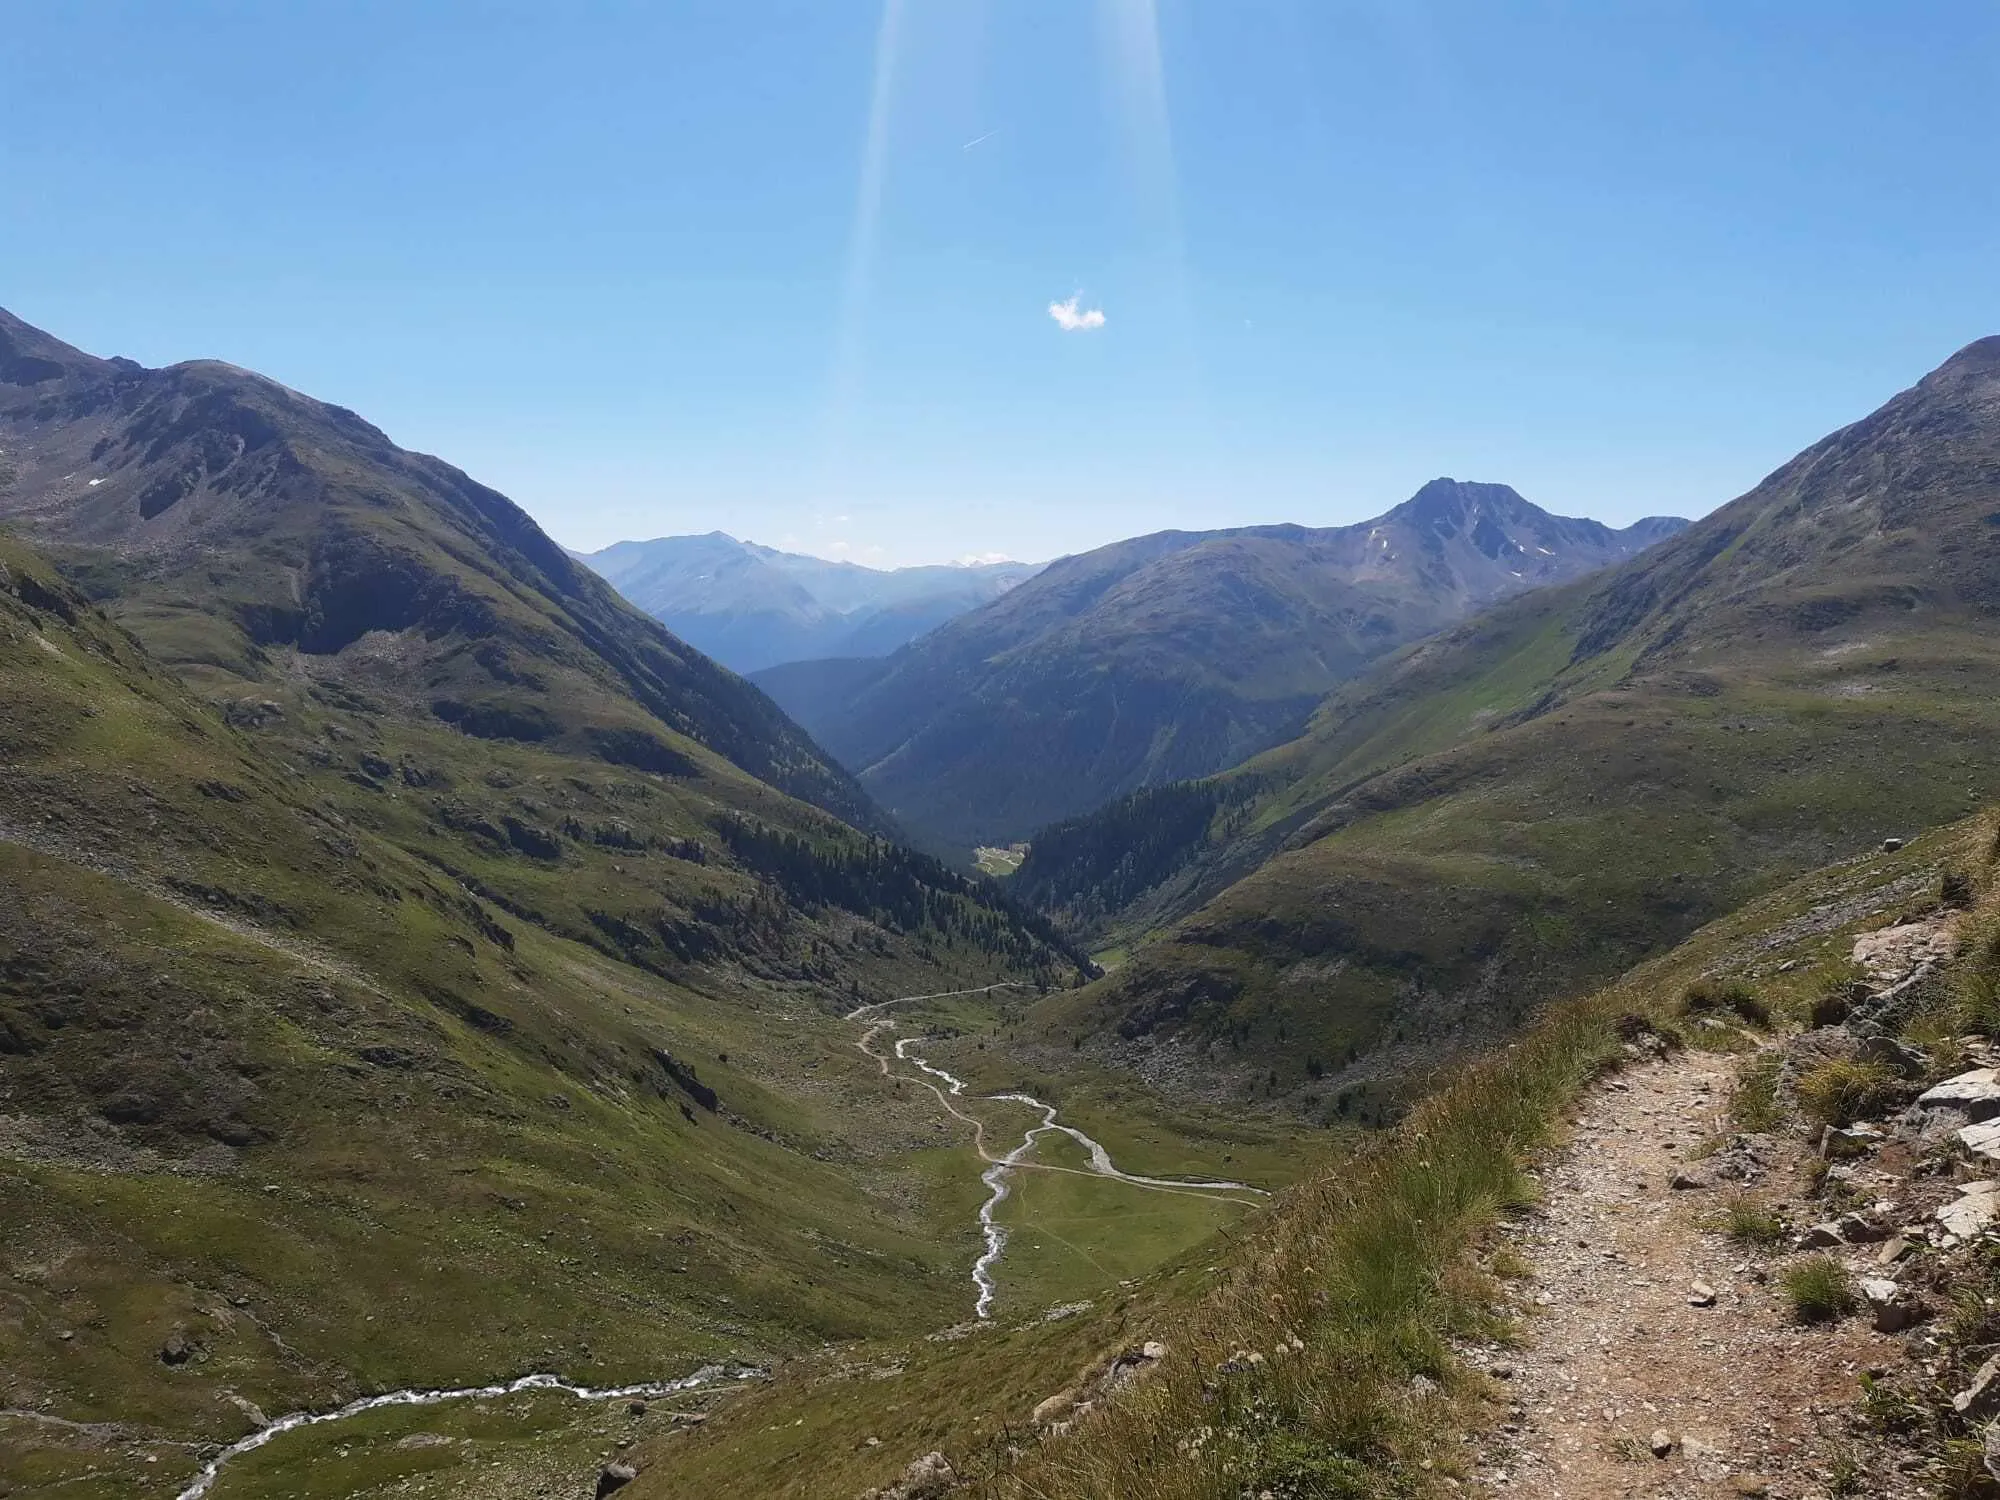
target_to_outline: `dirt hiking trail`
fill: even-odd
[[[1715,1227],[1726,1185],[1676,1188],[1671,1183],[1708,1175],[1697,1147],[1731,1131],[1726,1112],[1738,1057],[1685,1051],[1620,1073],[1587,1095],[1568,1146],[1539,1170],[1544,1208],[1511,1228],[1512,1246],[1531,1266],[1522,1347],[1484,1355],[1511,1401],[1507,1423],[1479,1469],[1475,1492],[1552,1500],[1647,1497],[1765,1496],[1801,1500],[1838,1493],[1862,1372],[1898,1358],[1899,1341],[1854,1318],[1823,1326],[1800,1325],[1775,1280]],[[1871,1463],[1859,1495],[1917,1496],[1921,1490]],[[1798,1162],[1769,1161],[1768,1176],[1788,1176]]]

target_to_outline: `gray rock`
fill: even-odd
[[[1675,1439],[1667,1429],[1654,1429],[1648,1445],[1656,1458],[1664,1459],[1670,1456],[1675,1446]]]
[[[1669,1180],[1669,1188],[1673,1190],[1699,1190],[1708,1188],[1713,1185],[1701,1174],[1684,1170],[1675,1172]]]
[[[1861,1213],[1849,1213],[1836,1220],[1835,1227],[1842,1242],[1853,1245],[1876,1243],[1888,1238],[1889,1229]]]
[[[1694,1281],[1690,1287],[1687,1300],[1690,1306],[1704,1308],[1716,1306],[1717,1294],[1713,1287],[1701,1281]]]
[[[1959,1128],[1956,1133],[1962,1144],[1972,1153],[1990,1160],[2000,1161],[2000,1119],[1967,1125]]]
[[[1886,1278],[1873,1277],[1862,1279],[1859,1285],[1861,1294],[1872,1315],[1875,1331],[1887,1334],[1903,1331],[1917,1320],[1919,1309],[1913,1298],[1894,1281]]]
[[[1874,1257],[1877,1264],[1885,1266],[1894,1265],[1914,1253],[1916,1247],[1909,1238],[1902,1234],[1898,1234],[1883,1243]]]
[[[158,1356],[162,1363],[176,1367],[187,1363],[197,1352],[198,1346],[183,1329],[176,1328],[169,1335],[160,1348]]]
[[[947,1493],[955,1485],[957,1477],[954,1468],[942,1452],[933,1451],[913,1461],[905,1470],[899,1482],[884,1493],[884,1500],[932,1500]]]
[[[1857,1054],[1857,1060],[1889,1068],[1905,1079],[1917,1079],[1923,1077],[1929,1061],[1921,1050],[1888,1036],[1875,1036],[1865,1039]]]
[[[2000,1115],[2000,1069],[1981,1068],[1967,1071],[1932,1087],[1918,1097],[1917,1106],[1927,1109],[1947,1109],[1962,1113],[1972,1120],[1981,1121]]]
[[[637,1478],[638,1471],[632,1464],[622,1461],[615,1461],[604,1465],[599,1472],[595,1493],[599,1500],[623,1488]]]
[[[1825,1249],[1837,1247],[1844,1243],[1840,1227],[1837,1223],[1829,1221],[1814,1225],[1801,1235],[1798,1243],[1801,1249]]]
[[[1983,1465],[1992,1477],[2000,1480],[2000,1423],[1988,1426],[1983,1436]]]
[[[1939,1208],[1934,1217],[1947,1234],[1955,1240],[1969,1239],[1991,1226],[2000,1215],[2000,1183],[1983,1181],[1963,1185],[1960,1198]]]
[[[1904,839],[1897,837],[1884,838],[1881,848],[1884,853],[1892,853],[1901,850],[1904,846]]]
[[[1828,1127],[1822,1133],[1820,1142],[1821,1154],[1829,1159],[1845,1159],[1860,1156],[1884,1143],[1888,1138],[1887,1132],[1880,1127],[1866,1123],[1856,1123],[1843,1127]]]
[[[2000,1412],[2000,1355],[1995,1355],[1987,1360],[1974,1375],[1967,1387],[1954,1395],[1952,1400],[1953,1410],[1968,1421],[1983,1421]]]
[[[1078,1394],[1073,1389],[1061,1391],[1043,1400],[1032,1411],[1032,1421],[1039,1426],[1046,1426],[1066,1416],[1075,1406]]]

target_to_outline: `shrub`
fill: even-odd
[[[1778,1097],[1778,1083],[1781,1061],[1777,1053],[1765,1053],[1752,1058],[1740,1068],[1730,1102],[1730,1115],[1742,1129],[1755,1132],[1769,1131],[1777,1127],[1781,1119]]]
[[[1689,985],[1683,995],[1680,1008],[1683,1014],[1696,1016],[1733,1013],[1748,1024],[1762,1028],[1769,1025],[1771,1018],[1769,1007],[1751,987],[1739,980],[1720,982],[1710,979],[1701,979]]]
[[[1895,1106],[1901,1095],[1896,1076],[1884,1065],[1849,1061],[1829,1061],[1813,1067],[1799,1077],[1794,1088],[1801,1108],[1811,1120],[1841,1127]]]
[[[1724,1205],[1724,1230],[1730,1239],[1740,1244],[1760,1247],[1774,1245],[1784,1237],[1784,1227],[1781,1221],[1759,1202],[1747,1194],[1731,1195]]]
[[[1798,1320],[1806,1323],[1831,1321],[1850,1311],[1856,1300],[1848,1273],[1841,1263],[1829,1256],[1816,1255],[1788,1266],[1782,1274],[1782,1283]]]

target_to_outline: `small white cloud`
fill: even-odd
[[[1079,293],[1063,301],[1053,301],[1048,306],[1048,313],[1062,331],[1071,332],[1095,330],[1105,326],[1106,316],[1101,309],[1081,309]]]
[[[998,551],[963,555],[953,561],[956,565],[966,567],[988,565],[1014,561],[1007,553]]]

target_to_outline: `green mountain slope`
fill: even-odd
[[[1656,519],[1617,533],[1595,522],[1550,516],[1505,487],[1438,480],[1379,519],[1342,528],[1262,527],[1210,533],[1158,533],[1059,561],[996,601],[921,638],[872,672],[842,671],[846,694],[825,692],[826,668],[780,668],[759,678],[900,820],[943,846],[1005,843],[1142,786],[1219,771],[1298,732],[1323,694],[1383,654],[1500,597],[1598,568],[1670,534],[1681,523]]]
[[[157,370],[83,354],[0,311],[0,519],[63,560],[156,655],[216,696],[274,683],[330,698],[359,693],[382,713],[487,739],[542,744],[649,771],[673,771],[682,759],[674,734],[701,742],[760,779],[864,826],[881,824],[868,799],[759,692],[675,639],[552,542],[511,502],[436,459],[403,451],[359,417],[227,364],[201,360]]]
[[[1398,1129],[1346,1137],[1308,1162],[1303,1180],[1255,1218],[1068,1319],[1023,1318],[980,1338],[883,1345],[805,1364],[790,1378],[725,1405],[700,1429],[663,1436],[636,1450],[638,1500],[692,1493],[784,1497],[852,1496],[895,1484],[921,1454],[943,1451],[972,1495],[1106,1500],[1136,1495],[1228,1500],[1248,1494],[1444,1496],[1470,1487],[1465,1433],[1502,1420],[1489,1375],[1496,1313],[1533,1295],[1533,1282],[1500,1292],[1492,1273],[1513,1277],[1491,1251],[1536,1186],[1521,1170],[1563,1127],[1592,1078],[1649,1056],[1643,1044],[1666,1038],[1713,1050],[1753,1045],[1736,1027],[1686,1010],[1688,989],[1702,978],[1743,984],[1785,1031],[1806,1024],[1815,999],[1854,978],[1848,955],[1856,935],[1935,905],[1945,873],[1991,882],[1994,823],[1991,813],[1934,831],[1905,847],[1816,870],[1717,920],[1588,998],[1552,1008],[1510,1046],[1454,1069]],[[1150,1370],[1131,1356],[1155,1339],[1166,1345],[1163,1363]],[[1441,1384],[1451,1400],[1413,1400],[1414,1377]],[[1776,1195],[1803,1192],[1773,1173],[1761,1183]],[[1976,967],[1986,945],[1969,943],[1960,965]],[[1908,1429],[1894,1428],[1887,1443],[1906,1450]],[[1951,1072],[1949,1043],[1932,1066]]]
[[[926,1168],[940,1147],[931,1113],[888,1097],[839,1016],[860,1001],[1012,980],[1030,987],[1072,982],[1077,962],[1040,920],[1014,914],[986,888],[757,778],[755,770],[868,824],[873,807],[759,692],[673,640],[563,558],[518,511],[442,466],[383,446],[371,428],[238,371],[94,361],[10,323],[0,353],[0,509],[62,564],[0,534],[0,1256],[11,1276],[0,1314],[1,1485],[107,1497],[178,1492],[190,1453],[253,1427],[237,1397],[275,1414],[399,1385],[457,1385],[545,1368],[599,1382],[673,1377],[714,1356],[748,1360],[892,1326],[933,1328],[962,1315],[975,1174]],[[194,476],[164,509],[144,500],[163,475]]]
[[[1113,821],[1081,820],[1015,878],[1079,920],[1137,929],[1173,923],[1124,970],[1050,1018],[1148,1069],[1177,1068],[1220,1089],[1298,1091],[1337,1114],[1398,1083],[1421,1058],[1509,1029],[1537,1001],[1613,973],[1788,874],[1963,811],[2000,772],[2000,714],[1988,689],[2000,664],[2000,339],[1977,342],[1875,414],[1813,446],[1748,494],[1639,558],[1589,580],[1520,597],[1407,651],[1325,700],[1306,735],[1252,762],[1206,797],[1227,812],[1193,819],[1108,901],[1098,893],[1120,858]]]

